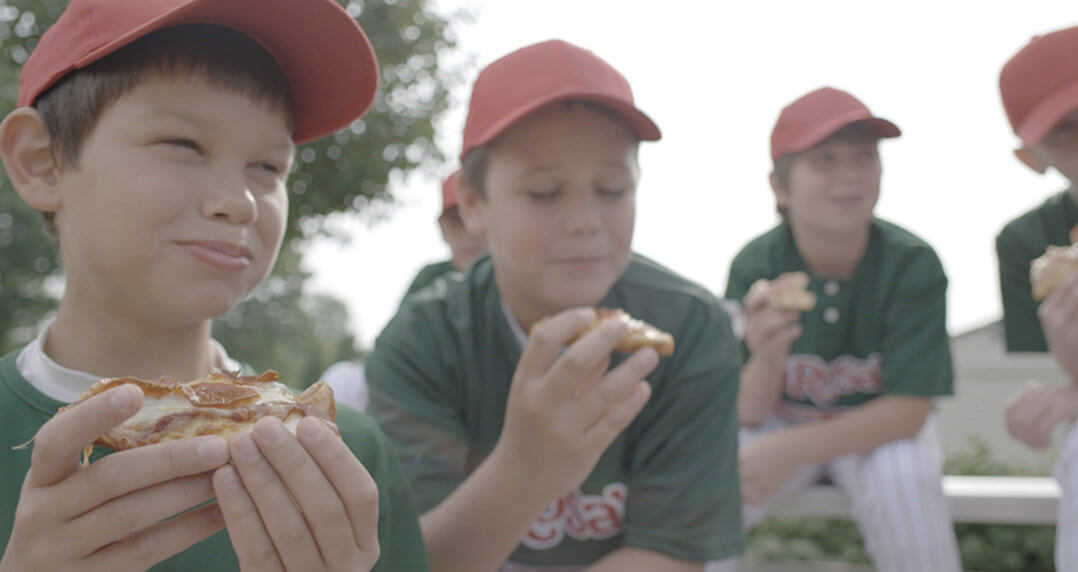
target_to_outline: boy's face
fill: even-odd
[[[1040,142],[1029,150],[1035,160],[1040,166],[1029,165],[1042,171],[1047,167],[1052,167],[1073,183],[1078,181],[1078,108],[1064,116]]]
[[[797,155],[792,161],[785,185],[776,185],[774,189],[779,206],[786,207],[791,224],[831,233],[861,230],[869,224],[879,196],[882,169],[876,139],[834,139],[825,141]]]
[[[442,236],[449,247],[451,252],[451,263],[457,270],[462,271],[466,270],[473,260],[487,250],[486,236],[482,232],[474,233],[468,230],[461,218],[458,207],[454,206],[443,214],[438,220]]]
[[[241,301],[271,270],[282,239],[287,210],[285,180],[290,168],[294,149],[284,111],[210,85],[196,75],[178,79],[150,77],[106,109],[84,145],[78,167],[64,167],[57,182],[60,202],[56,217],[67,283],[65,295],[90,303],[101,304],[115,312],[157,321],[193,322],[219,316]]]
[[[490,149],[485,198],[477,199],[472,192],[462,197],[462,211],[470,229],[486,232],[502,296],[510,302],[523,320],[526,316],[539,317],[577,306],[592,306],[598,304],[628,265],[635,217],[635,191],[638,179],[637,153],[638,141],[625,123],[600,111],[579,103],[556,103],[523,119],[503,134]]]

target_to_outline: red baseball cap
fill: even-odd
[[[72,0],[56,22],[45,33],[21,70],[18,106],[29,106],[43,92],[73,70],[85,67],[126,45],[157,30],[182,24],[207,23],[232,28],[258,41],[277,62],[290,86],[295,116],[294,140],[299,143],[319,138],[346,125],[369,109],[375,96],[379,76],[377,63],[369,40],[355,21],[334,0]]]
[[[788,105],[782,110],[771,134],[771,159],[776,160],[783,155],[801,152],[814,146],[847,125],[857,122],[870,126],[881,139],[901,136],[901,130],[892,122],[872,115],[868,108],[860,101],[849,93],[829,87],[824,87],[808,93]]]
[[[442,210],[441,214],[443,215],[452,208],[456,206],[458,202],[457,189],[457,178],[460,173],[459,169],[445,178],[442,184]]]
[[[1006,63],[1001,70],[999,81],[1003,106],[1014,131],[1026,146],[1036,145],[1068,113],[1078,108],[1078,26],[1035,37]]]
[[[461,159],[475,148],[488,144],[520,119],[553,102],[565,100],[586,100],[602,105],[621,115],[640,140],[650,141],[659,140],[662,134],[656,124],[635,106],[629,83],[619,72],[592,52],[560,40],[551,40],[521,48],[495,61],[482,70],[474,83],[464,130]]]

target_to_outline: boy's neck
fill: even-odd
[[[195,379],[204,375],[213,367],[224,365],[219,363],[220,357],[210,344],[211,324],[209,320],[186,327],[171,327],[160,324],[147,324],[88,308],[73,309],[62,301],[56,318],[50,327],[43,350],[51,359],[64,367],[102,377],[118,377],[129,376],[144,379],[155,379],[164,375],[181,380]]]
[[[870,230],[867,226],[855,233],[832,233],[804,228],[800,225],[790,224],[798,251],[812,275],[820,278],[846,280],[852,277],[864,256],[868,246]]]

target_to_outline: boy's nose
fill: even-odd
[[[231,188],[220,188],[206,193],[202,203],[202,214],[207,218],[224,221],[234,224],[244,224],[253,221],[257,215],[257,204],[254,196],[246,184],[238,185],[234,184],[227,186]]]
[[[557,218],[563,229],[570,234],[577,234],[588,235],[597,232],[600,226],[600,220],[599,211],[591,204],[587,201],[575,201],[567,206]]]

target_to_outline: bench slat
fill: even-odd
[[[1056,480],[1046,477],[988,477],[947,475],[943,477],[943,488],[950,502],[952,517],[955,522],[968,523],[1041,525],[1055,525],[1057,521],[1058,505],[1061,492]],[[849,519],[850,502],[848,497],[836,487],[828,485],[816,485],[807,489],[790,498],[777,500],[771,513],[777,516]]]

